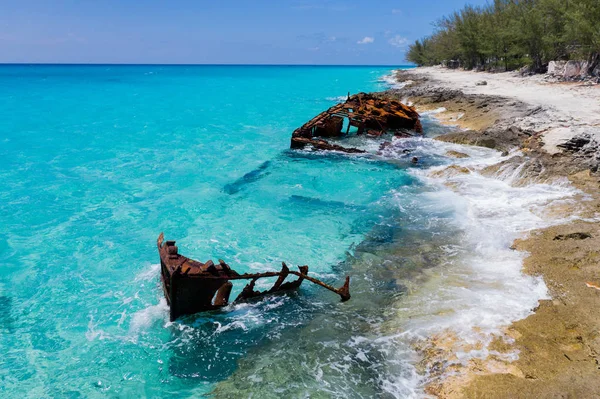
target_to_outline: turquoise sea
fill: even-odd
[[[459,199],[438,196],[439,191],[418,172],[448,162],[429,140],[409,140],[390,155],[354,156],[289,151],[290,132],[317,113],[343,99],[348,92],[382,90],[389,87],[384,78],[394,68],[374,67],[255,66],[110,66],[0,65],[0,354],[0,397],[63,398],[251,397],[372,398],[415,396],[422,378],[415,370],[416,355],[396,320],[407,309],[397,302],[429,278],[427,270],[449,265],[464,252],[464,227],[456,222]],[[349,273],[353,299],[341,304],[337,296],[307,283],[296,292],[170,322],[160,286],[156,240],[160,232],[177,242],[181,253],[201,261],[223,259],[239,272],[278,270],[282,260],[289,265],[308,265],[313,274],[338,287]],[[376,154],[380,141],[363,138],[359,144]],[[443,131],[426,118],[426,136]],[[501,156],[490,150],[477,150],[481,159]],[[414,153],[423,160],[417,167],[409,162]],[[405,320],[437,311],[423,309]]]

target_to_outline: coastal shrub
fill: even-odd
[[[589,72],[593,71],[600,63],[600,0],[496,0],[483,7],[466,6],[462,9],[442,18],[434,24],[434,32],[429,36],[417,41],[410,46],[407,55],[408,60],[420,66],[441,64],[451,67],[462,67],[467,69],[490,70],[515,70],[527,65],[535,72],[545,72],[549,61],[554,60],[587,59]]]

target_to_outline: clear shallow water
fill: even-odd
[[[544,224],[533,208],[570,195],[564,187],[543,186],[513,190],[505,179],[457,176],[458,196],[426,174],[451,162],[443,153],[457,146],[425,140],[401,140],[377,156],[378,140],[361,139],[357,142],[375,155],[357,157],[287,151],[291,131],[350,92],[384,89],[389,67],[312,67],[0,66],[0,224],[0,349],[4,355],[0,371],[0,395],[39,397],[190,397],[211,392],[220,397],[405,397],[417,394],[422,378],[416,373],[413,340],[450,327],[467,336],[473,326],[487,334],[527,312],[546,291],[539,281],[519,275],[521,256],[506,249],[519,232]],[[282,260],[291,265],[308,264],[314,274],[338,286],[346,273],[352,275],[352,301],[342,304],[331,294],[305,284],[298,292],[170,323],[159,283],[155,239],[162,230],[169,239],[176,239],[181,252],[199,260],[225,258],[238,272],[279,268]],[[498,161],[501,155],[489,150],[470,150],[472,167]],[[492,227],[499,232],[482,244],[474,232],[484,232]],[[497,311],[494,305],[521,294],[520,302]],[[446,130],[428,121],[425,125],[428,136]],[[416,169],[408,162],[415,154],[422,162]],[[473,304],[488,300],[482,312]],[[495,190],[491,201],[485,192]]]
[[[4,393],[29,392],[31,396],[94,395],[138,396],[141,388],[148,396],[210,389],[210,384],[226,377],[235,368],[236,360],[252,347],[311,316],[308,310],[298,317],[286,308],[300,305],[283,298],[285,309],[261,316],[258,309],[236,311],[203,319],[190,338],[184,324],[167,325],[157,278],[155,240],[160,231],[179,242],[182,252],[201,260],[223,258],[239,271],[278,268],[282,259],[293,265],[308,263],[317,275],[339,277],[334,269],[352,245],[360,243],[379,216],[378,201],[390,190],[414,181],[398,167],[339,157],[308,157],[287,152],[291,130],[347,93],[384,88],[379,80],[391,68],[352,67],[252,67],[74,66],[1,66],[0,71],[0,177],[1,257],[0,280],[2,348],[5,358],[0,373]],[[242,330],[215,335],[219,325],[228,325],[240,314],[251,319]],[[314,296],[313,287],[305,287],[301,296]],[[243,176],[259,167],[256,179]],[[224,361],[214,359],[223,353],[232,352]],[[207,349],[202,337],[217,343]]]

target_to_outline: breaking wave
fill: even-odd
[[[418,183],[395,188],[381,200],[380,220],[362,243],[353,248],[349,259],[341,268],[352,275],[352,300],[342,305],[319,300],[316,304],[305,302],[303,311],[313,315],[296,321],[298,327],[288,327],[240,360],[239,366],[228,379],[219,383],[215,391],[216,397],[228,397],[243,387],[263,397],[273,397],[274,389],[291,396],[307,392],[325,392],[332,397],[369,397],[386,396],[398,398],[423,397],[423,387],[435,376],[419,368],[428,348],[442,351],[445,364],[466,364],[472,359],[482,359],[492,354],[509,361],[517,358],[518,353],[499,354],[488,348],[494,338],[510,341],[504,330],[514,321],[529,316],[540,300],[548,298],[547,288],[541,278],[524,275],[521,270],[525,254],[510,249],[513,241],[529,231],[565,221],[544,216],[543,208],[554,204],[571,201],[577,191],[563,183],[513,186],[516,171],[502,170],[494,175],[483,172],[486,168],[507,158],[495,150],[451,144],[425,138],[409,139],[391,139],[391,144],[379,151],[365,142],[362,148],[370,148],[375,161],[403,165]],[[448,151],[462,152],[466,157],[460,159],[448,158]],[[349,156],[347,162],[374,162],[363,157]],[[257,317],[274,317],[277,323],[286,322],[270,312]],[[419,164],[411,167],[407,161],[414,156],[419,157]],[[298,375],[306,375],[301,384],[297,382]]]
[[[444,361],[466,365],[470,359],[484,359],[491,354],[501,355],[490,350],[489,345],[495,337],[511,341],[505,334],[505,328],[515,321],[529,316],[540,300],[549,298],[547,288],[541,278],[526,275],[521,271],[525,254],[511,249],[512,242],[532,230],[566,222],[577,216],[571,215],[563,218],[545,217],[543,209],[554,204],[571,202],[578,191],[562,182],[513,186],[518,169],[510,171],[505,169],[493,175],[482,173],[485,168],[506,159],[499,152],[482,148],[449,144],[427,139],[394,140],[393,145],[387,147],[385,156],[390,158],[403,157],[405,148],[414,147],[418,156],[428,159],[443,157],[450,151],[460,151],[468,157],[448,160],[440,165],[411,170],[412,174],[425,184],[435,189],[423,194],[424,202],[439,209],[447,209],[453,213],[453,221],[460,235],[459,244],[441,248],[448,260],[432,272],[426,282],[392,306],[396,315],[383,323],[382,327],[403,353],[408,343],[417,348],[432,347],[444,350]],[[413,386],[412,394],[418,393],[420,386],[428,381],[426,375],[420,377],[419,385]],[[391,394],[400,394],[394,385],[388,385]],[[399,191],[395,194],[401,207],[403,193]],[[509,360],[517,358],[517,353],[503,355]],[[509,157],[521,155],[513,152]]]
[[[394,70],[389,73],[390,74],[383,75],[380,79],[380,81],[390,88],[395,89],[400,89],[404,87],[411,82],[408,81],[404,82],[400,82],[396,79],[396,75],[399,70]]]

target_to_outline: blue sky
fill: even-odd
[[[175,0],[0,0],[0,63],[229,63],[240,64],[362,64],[395,65],[403,63],[407,44],[430,33],[434,21],[468,3],[475,5],[485,4],[487,0],[356,1],[350,0],[230,1]]]

